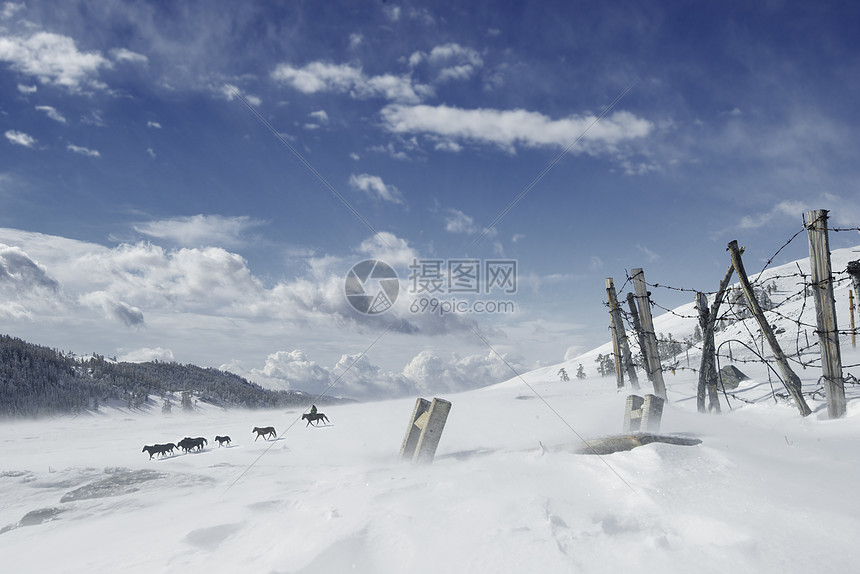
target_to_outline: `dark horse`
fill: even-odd
[[[274,427],[268,426],[270,427],[254,427],[252,431],[257,434],[255,441],[262,436],[264,439],[273,438],[271,437],[278,438]]]
[[[307,413],[302,415],[302,419],[308,421],[306,427],[314,423],[314,426],[317,426],[315,421],[324,421],[325,423],[329,423],[329,420],[324,413],[319,412],[317,413]]]
[[[229,447],[231,440],[229,436],[216,436],[215,439],[219,444],[219,447],[224,446],[222,445],[226,442]]]

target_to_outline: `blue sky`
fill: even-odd
[[[604,278],[623,284],[627,269],[643,267],[650,282],[713,291],[729,263],[724,247],[734,238],[747,247],[748,268],[757,269],[800,228],[804,210],[829,209],[835,225],[857,227],[860,76],[860,7],[844,2],[644,2],[408,3],[392,2],[184,2],[5,2],[0,9],[0,316],[7,333],[56,348],[134,360],[155,358],[228,368],[266,384],[319,390],[367,351],[340,384],[340,392],[367,397],[463,388],[511,376],[496,352],[518,371],[558,362],[607,340]],[[409,309],[423,294],[408,292],[411,261],[516,261],[517,292],[459,296],[461,301],[512,301],[515,311],[440,315]],[[381,259],[395,269],[403,287],[393,309],[372,317],[354,311],[343,292],[349,268],[366,259]],[[777,256],[777,264],[808,255],[803,235]],[[665,308],[687,302],[689,293],[659,290],[654,297]],[[858,244],[856,233],[840,233],[831,238],[833,248]]]

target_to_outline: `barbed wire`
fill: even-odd
[[[797,273],[765,273],[778,256],[803,232],[815,224],[804,222],[803,226],[778,248],[750,283],[756,289],[764,289],[765,294],[785,293],[785,289],[778,290],[777,285],[796,278],[797,291],[788,293],[774,301],[769,298],[763,312],[770,315],[769,324],[776,318],[792,325],[795,331],[793,352],[784,353],[787,359],[803,368],[821,368],[821,354],[813,352],[821,345],[817,337],[809,341],[809,329],[815,335],[819,334],[818,325],[803,320],[811,293],[818,288],[837,287],[853,279],[848,269],[832,271],[829,277],[816,281],[795,262]],[[754,357],[733,356],[729,339],[728,354],[715,351],[718,363],[721,358],[737,363],[764,363],[785,384],[771,364],[776,358],[768,356],[761,328],[752,328],[749,320],[753,319],[746,297],[739,295],[740,289],[736,284],[726,290],[723,299],[726,306],[714,321],[721,331],[735,325],[748,336],[755,349],[738,340],[734,341],[748,348]],[[681,345],[667,349],[675,352],[661,360],[661,372],[690,371],[697,374],[699,370],[689,366],[689,351],[703,351],[703,344],[692,337],[675,340],[670,332],[668,340],[655,332],[637,333],[632,316],[619,302],[618,307],[626,331],[634,335],[627,337],[632,354],[643,356],[639,335],[653,336],[664,353],[667,345]],[[682,293],[702,293],[710,298],[716,295],[718,291],[709,291],[644,281],[649,289],[662,289]],[[647,300],[652,308],[681,319],[699,321],[700,313],[686,314],[662,305],[654,301],[649,290]],[[625,269],[625,281],[616,292],[620,302],[627,288],[633,279]],[[839,338],[858,333],[850,329],[837,329],[832,332]],[[860,227],[824,228],[833,232],[860,231]],[[782,312],[782,309],[797,301],[801,303],[799,311]],[[681,366],[678,356],[686,352],[688,367]],[[773,390],[771,395],[789,400],[791,394],[781,394]],[[843,369],[860,367],[860,364],[844,364]],[[852,384],[860,384],[850,373],[844,379],[850,378]],[[805,393],[815,396],[820,389]],[[801,342],[801,331],[806,341],[805,346]],[[634,365],[643,366],[634,359]],[[634,294],[638,302],[642,298]]]

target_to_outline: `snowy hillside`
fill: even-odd
[[[397,455],[414,399],[324,407],[333,425],[306,429],[299,410],[245,411],[202,405],[192,414],[103,409],[101,414],[0,424],[0,555],[8,572],[191,572],[222,573],[583,572],[772,572],[776,573],[853,572],[856,567],[856,537],[860,530],[860,499],[855,491],[860,468],[860,391],[847,384],[848,412],[842,420],[828,420],[822,397],[809,399],[814,414],[803,419],[788,401],[773,398],[765,367],[757,362],[738,365],[750,376],[719,416],[696,413],[696,373],[682,369],[665,375],[669,400],[663,413],[662,432],[701,439],[699,446],[653,444],[600,457],[573,453],[583,440],[620,432],[627,389],[617,392],[614,377],[596,377],[594,357],[611,349],[605,344],[580,357],[482,389],[444,396],[454,404],[433,465],[421,467],[399,462]],[[141,449],[146,444],[176,442],[184,436],[205,436],[210,443],[202,451],[150,459]],[[694,331],[693,304],[656,318],[656,329],[682,339]],[[797,292],[797,278],[778,279],[774,303]],[[564,366],[572,376],[580,362],[589,371],[587,379],[561,382],[556,372]],[[842,341],[843,364],[860,364],[860,354],[845,336]],[[254,441],[253,426],[275,425],[279,439]],[[740,322],[719,333],[717,341],[751,336]],[[806,390],[815,389],[820,370],[797,368]],[[847,282],[836,290],[841,327],[847,304]],[[785,316],[798,316],[805,302],[799,297],[779,309]],[[791,354],[798,329],[787,326],[780,336]],[[836,271],[857,254],[847,251],[832,254]],[[230,434],[232,445],[220,448],[213,438]],[[807,307],[800,320],[814,323],[814,311]],[[737,360],[751,357],[739,347],[732,352]],[[690,350],[691,367],[698,368],[698,352]],[[788,269],[774,268],[771,276],[789,275]],[[641,370],[642,393],[651,391]]]

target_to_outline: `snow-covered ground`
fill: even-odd
[[[422,467],[400,462],[397,455],[415,399],[325,407],[331,426],[307,429],[298,411],[237,411],[201,405],[192,413],[163,414],[156,403],[148,413],[106,407],[99,414],[0,424],[0,557],[3,572],[182,572],[231,573],[366,572],[608,572],[768,572],[856,572],[860,531],[860,393],[850,384],[847,416],[829,421],[822,398],[809,401],[814,413],[803,419],[792,404],[772,397],[765,367],[752,363],[739,365],[752,379],[741,384],[735,400],[718,415],[696,413],[696,374],[683,369],[665,375],[668,393],[661,432],[701,439],[699,446],[649,445],[600,457],[573,453],[582,440],[620,432],[628,388],[617,392],[614,378],[594,375],[594,356],[609,349],[605,345],[588,354],[481,390],[445,396],[453,405],[434,464]],[[204,436],[210,441],[204,451],[150,459],[141,449],[146,444],[176,442],[184,436]],[[657,319],[657,328],[683,339],[695,324],[674,315]],[[253,426],[276,426],[278,440],[254,440]],[[807,391],[816,387],[820,370],[797,368]],[[860,355],[845,337],[842,346],[844,364],[860,364]],[[213,437],[230,434],[233,444],[219,449]],[[573,377],[580,362],[590,371],[585,381]],[[573,378],[563,383],[556,374],[563,365]],[[847,297],[847,284],[836,289],[840,306]],[[691,350],[691,366],[698,367],[698,354]],[[795,338],[790,330],[783,335],[786,345]],[[644,393],[652,390],[640,371]]]

